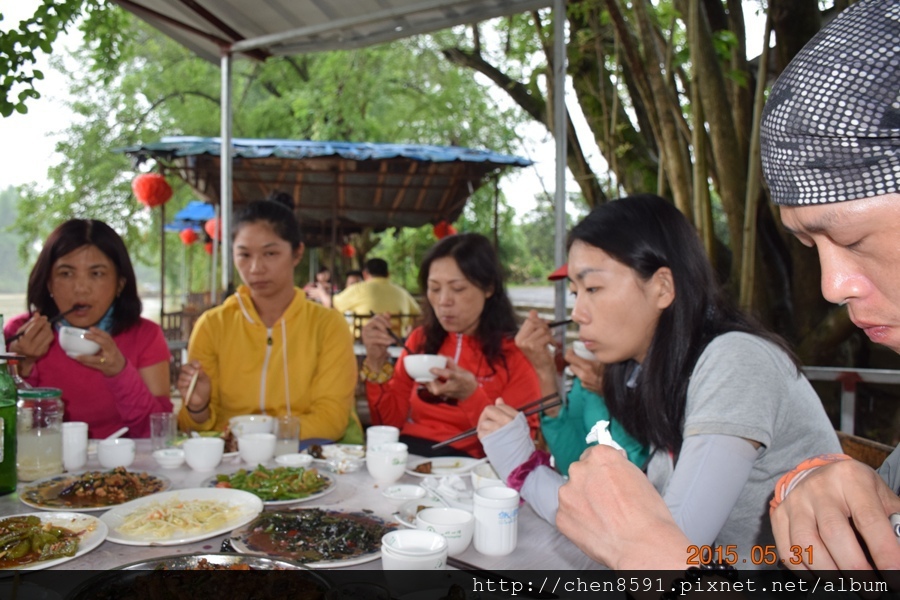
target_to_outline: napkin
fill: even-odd
[[[606,420],[599,420],[592,428],[584,440],[589,444],[594,443],[610,446],[619,450],[624,450],[624,448],[615,441],[609,432],[609,428],[610,422]]]

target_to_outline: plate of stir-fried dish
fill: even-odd
[[[106,525],[93,516],[70,512],[43,512],[17,515],[0,519],[0,570],[36,570],[48,568],[71,560],[92,550],[102,543],[106,537],[108,530]]]
[[[109,471],[88,471],[77,474],[64,474],[38,480],[25,485],[21,489],[19,497],[22,502],[32,507],[44,510],[59,510],[85,512],[104,510],[123,503],[168,489],[171,483],[168,479],[162,476],[143,472],[133,472],[119,467]]]

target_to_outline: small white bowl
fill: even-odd
[[[80,328],[68,326],[61,326],[58,333],[59,345],[69,357],[73,357],[83,355],[92,355],[97,353],[100,349],[100,345],[96,342],[84,338],[84,335],[88,333],[88,330]]]
[[[229,419],[229,427],[236,437],[252,433],[274,433],[275,423],[275,418],[268,415],[252,414],[250,415],[241,415],[233,417]]]
[[[273,458],[276,444],[276,437],[274,433],[246,433],[238,437],[238,449],[241,459],[249,465],[254,466],[265,463]]]
[[[575,340],[572,345],[574,351],[576,355],[583,359],[595,362],[599,362],[597,358],[590,350],[588,350],[584,343],[579,340]]]
[[[426,490],[422,487],[417,485],[403,484],[398,484],[389,486],[382,491],[382,495],[394,503],[400,505],[408,501],[424,498],[426,494]]]
[[[416,354],[412,355],[407,355],[404,359],[404,367],[408,375],[416,381],[421,383],[434,381],[437,377],[429,371],[433,368],[445,368],[447,363],[447,357],[442,355],[422,354]]]
[[[503,486],[504,483],[490,464],[491,463],[484,463],[475,467],[471,473],[472,484],[474,489],[479,489],[483,487],[496,486]]]
[[[448,547],[447,540],[439,533],[417,529],[398,529],[382,536],[382,547],[387,549],[392,554],[403,556],[420,557],[446,552]]]
[[[172,469],[180,467],[185,461],[185,455],[183,450],[179,448],[165,448],[154,451],[152,455],[161,468]]]
[[[279,465],[289,467],[308,467],[312,462],[312,456],[305,453],[290,453],[281,455],[275,457],[275,462]]]
[[[224,450],[224,440],[219,437],[197,437],[187,439],[182,445],[186,462],[193,470],[200,471],[209,471],[214,469],[221,462]]]
[[[105,468],[127,467],[131,465],[135,458],[136,450],[135,440],[128,438],[118,438],[114,439],[106,439],[98,441],[98,459],[101,465]]]

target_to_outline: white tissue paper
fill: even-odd
[[[589,444],[594,443],[610,446],[619,450],[625,450],[612,437],[609,431],[610,422],[606,420],[599,420],[592,428],[584,440]]]
[[[422,481],[421,486],[426,488],[441,499],[449,506],[457,508],[466,508],[471,509],[472,503],[472,490],[468,489],[465,481],[460,477],[455,475],[440,477],[427,477]]]

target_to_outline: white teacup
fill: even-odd
[[[379,485],[389,485],[400,479],[405,472],[408,458],[408,448],[406,444],[398,442],[393,442],[369,448],[366,453],[366,465],[369,473]]]
[[[583,342],[579,340],[575,340],[572,345],[574,351],[576,355],[583,359],[598,362],[599,359],[589,350],[587,348]]]
[[[247,433],[243,434],[238,437],[238,450],[242,460],[252,466],[268,462],[274,455],[276,443],[276,437],[274,433],[260,433]]]
[[[490,463],[482,463],[474,468],[471,472],[471,478],[474,489],[491,486],[503,486],[505,485]]]
[[[88,330],[80,328],[68,326],[61,326],[58,333],[59,345],[69,357],[73,357],[81,355],[92,355],[97,353],[100,349],[100,345],[96,342],[89,340],[84,337]]]
[[[465,551],[469,546],[473,538],[475,527],[474,515],[470,512],[459,508],[433,507],[424,509],[418,512],[415,521],[417,529],[439,533],[448,541],[448,552],[450,556],[457,556]]]
[[[100,463],[104,468],[127,467],[131,465],[135,458],[136,450],[135,440],[128,438],[118,438],[114,439],[106,439],[98,441],[98,459]]]
[[[252,433],[274,433],[275,425],[275,418],[268,415],[252,414],[250,415],[241,415],[233,417],[229,419],[229,427],[236,437]]]
[[[433,368],[445,368],[447,363],[447,357],[442,355],[422,354],[407,355],[404,359],[404,367],[408,375],[417,382],[422,383],[434,381],[437,377],[429,371]]]
[[[393,426],[379,425],[371,426],[366,429],[366,437],[365,439],[367,447],[374,447],[386,443],[398,442],[399,438],[399,429]]]
[[[223,439],[218,437],[198,437],[186,439],[182,446],[185,460],[190,467],[197,471],[209,471],[214,469],[221,461],[224,450],[225,443]]]

